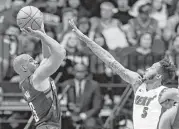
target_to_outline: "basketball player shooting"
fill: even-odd
[[[40,66],[30,55],[24,54],[20,55],[15,58],[13,64],[14,69],[20,76],[21,80],[20,84],[20,88],[22,91],[23,95],[29,106],[32,112],[35,123],[36,129],[60,129],[61,125],[60,123],[61,115],[59,103],[57,99],[57,95],[56,88],[54,84],[54,81],[51,80],[50,76],[57,70],[64,59],[66,55],[66,52],[64,48],[56,41],[47,35],[44,30],[44,27],[43,22],[40,30],[33,30],[29,27],[21,30],[23,31],[29,35],[40,38],[42,42],[42,51],[44,58],[40,64]]]
[[[169,81],[174,77],[175,73],[175,65],[171,64],[169,60],[165,58],[162,60],[153,64],[151,67],[146,70],[146,71],[142,78],[138,73],[131,71],[128,69],[124,67],[117,61],[114,58],[111,54],[98,45],[79,30],[74,23],[73,20],[70,20],[69,23],[73,30],[75,32],[79,39],[81,39],[92,51],[97,56],[110,68],[119,75],[122,79],[131,84],[132,87],[134,91],[135,95],[133,107],[133,117],[134,129],[157,129],[157,128],[161,113],[163,112],[163,108],[166,108],[174,103],[175,100],[176,102],[179,98],[177,97],[178,91],[177,89],[173,88],[170,89],[163,85]],[[171,97],[171,94],[175,94],[175,96]],[[169,100],[174,100],[172,101],[167,101]]]

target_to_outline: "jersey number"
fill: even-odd
[[[146,117],[148,113],[147,114],[148,108],[149,107],[144,107],[143,112],[141,115],[142,118],[145,118]]]
[[[39,118],[34,107],[33,103],[31,102],[30,101],[29,105],[32,112],[34,118],[37,123],[39,120]]]

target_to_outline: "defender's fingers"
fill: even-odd
[[[70,26],[75,29],[76,29],[76,26],[72,18],[71,20],[70,18],[69,22]]]
[[[71,18],[69,21],[68,21],[71,27],[73,27],[72,20]]]

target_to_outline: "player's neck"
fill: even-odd
[[[31,76],[30,74],[21,74],[20,77],[21,80],[25,80],[27,78]]]
[[[147,90],[151,90],[159,87],[160,85],[161,87],[161,82],[157,81],[156,81],[152,83],[147,83],[147,87],[146,88]]]

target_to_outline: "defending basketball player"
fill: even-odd
[[[159,124],[159,128],[157,129],[179,129],[179,103],[177,103],[173,106],[170,106],[170,107],[167,111],[162,114]]]
[[[164,86],[163,85],[169,81],[174,77],[175,73],[175,68],[173,64],[171,64],[169,60],[165,58],[159,62],[155,63],[149,68],[146,71],[143,77],[143,78],[137,73],[123,67],[120,63],[116,61],[112,55],[94,42],[81,32],[76,26],[73,21],[74,20],[70,20],[69,23],[78,37],[87,44],[87,45],[93,52],[97,56],[109,67],[115,72],[124,80],[132,85],[135,95],[133,109],[133,115],[134,129],[157,129],[157,128],[161,113],[163,112],[163,106],[165,109],[168,104],[167,100],[170,99],[175,101],[179,99],[178,98],[177,96],[171,98],[170,94],[174,94],[172,93],[178,94],[178,90],[176,89],[172,89],[172,90]]]
[[[49,77],[57,70],[64,59],[66,54],[66,52],[64,48],[56,41],[47,35],[44,30],[44,26],[42,22],[42,26],[40,30],[33,30],[30,28],[22,29],[24,32],[35,37],[37,37],[41,39],[42,43],[42,51],[44,58],[40,64],[40,65],[30,56],[26,54],[23,54],[18,56],[14,59],[13,66],[15,71],[19,74],[21,79],[20,86],[19,86],[22,91],[23,94],[26,101],[27,101],[30,108],[32,112],[35,122],[36,129],[60,129],[61,125],[60,123],[61,115],[59,103],[57,99],[57,95],[56,88],[53,81]]]

